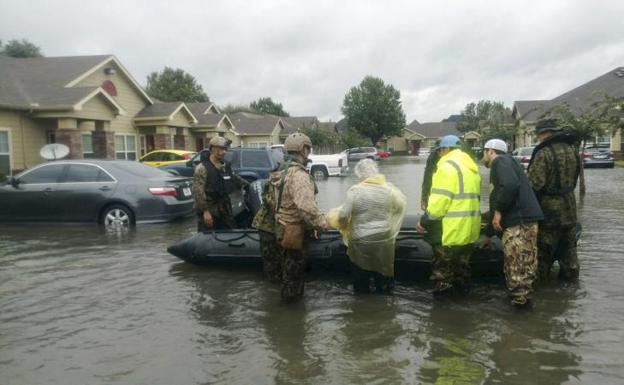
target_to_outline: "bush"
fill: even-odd
[[[2,183],[6,181],[7,181],[8,178],[4,174],[0,172],[0,183]]]

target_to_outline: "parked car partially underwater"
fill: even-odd
[[[166,222],[191,215],[193,211],[192,181],[134,161],[84,159],[86,160],[57,160],[41,164],[12,177],[0,187],[0,222],[97,222],[108,227],[128,226],[137,223]]]
[[[347,150],[348,154],[348,161],[358,161],[362,159],[368,158],[374,160],[380,160],[377,149],[374,147],[356,147]]]

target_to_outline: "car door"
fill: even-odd
[[[152,152],[141,159],[141,163],[143,163],[149,166],[156,167],[157,167],[161,166],[165,158],[166,154],[167,153],[161,152]]]
[[[53,220],[58,212],[58,208],[55,201],[57,196],[58,182],[67,166],[65,163],[53,163],[51,162],[22,173],[15,178],[15,183],[3,186],[1,190],[0,200],[2,208],[0,211],[0,219],[12,221],[42,221]]]
[[[63,175],[57,188],[57,195],[56,200],[58,207],[58,221],[93,221],[97,220],[99,209],[109,200],[116,188],[117,182],[114,177],[99,166],[94,164],[72,163]]]

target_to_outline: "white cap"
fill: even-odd
[[[508,152],[507,151],[507,145],[503,140],[499,139],[490,139],[485,143],[484,148],[485,149],[492,149],[500,151],[504,153]]]

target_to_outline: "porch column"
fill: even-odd
[[[114,132],[110,130],[110,122],[106,121],[97,121],[95,124],[95,129],[92,134],[94,157],[102,159],[115,159],[115,143]]]
[[[615,134],[611,136],[611,142],[610,149],[613,154],[615,159],[620,160],[618,159],[622,159],[622,151],[621,147],[622,139],[622,130],[620,129],[621,130],[617,130]]]
[[[61,118],[57,120],[57,127],[55,133],[56,142],[66,145],[70,151],[67,159],[82,159],[83,157],[82,141],[81,134],[78,128],[78,123],[77,119],[65,118]]]
[[[156,126],[156,131],[154,135],[154,145],[155,149],[171,149],[173,145],[171,142],[171,128],[168,126]]]

